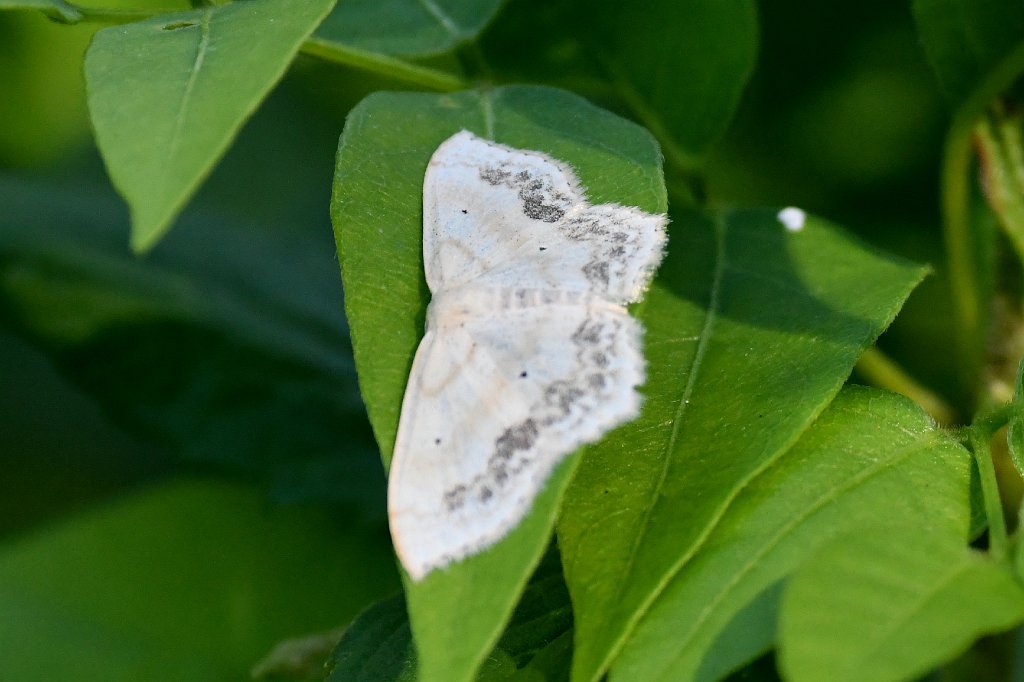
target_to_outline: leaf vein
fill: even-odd
[[[701,330],[685,387],[680,398],[673,421],[672,430],[664,451],[664,463],[657,483],[652,491],[651,502],[646,508],[622,574],[623,578],[619,583],[617,595],[621,595],[635,566],[635,560],[641,543],[646,534],[659,495],[665,484],[672,460],[671,455],[679,438],[680,426],[694,388],[708,346],[720,303],[719,298],[726,267],[725,248],[725,232],[727,228],[721,216],[715,216],[715,222],[717,241],[717,258],[708,303],[707,313]],[[622,644],[613,647],[606,660],[610,660]]]
[[[418,0],[420,5],[454,38],[458,39],[462,39],[462,31],[458,24],[432,0]]]
[[[181,101],[175,119],[175,125],[169,145],[168,158],[174,157],[179,147],[186,118],[186,113],[208,50],[210,41],[210,23],[213,9],[207,9],[202,12],[200,23],[200,39],[196,54],[184,89],[182,93]],[[172,165],[168,163],[165,167],[165,174],[169,173]]]

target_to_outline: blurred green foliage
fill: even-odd
[[[370,66],[338,66],[302,56],[245,127],[184,210],[172,234],[143,259],[129,253],[129,213],[111,186],[90,132],[82,73],[83,54],[96,25],[62,26],[32,12],[0,12],[0,491],[0,680],[239,680],[279,639],[333,629],[400,585],[388,551],[383,499],[384,475],[356,385],[328,211],[337,140],[348,112],[369,91],[414,88],[416,83],[377,75],[392,54],[422,57],[416,68],[443,69],[464,64],[496,81],[532,81],[565,87],[653,128],[659,121],[632,111],[610,92],[603,76],[609,59],[623,64],[622,77],[648,88],[649,65],[680,55],[668,36],[647,44],[601,42],[612,53],[596,56],[592,45],[604,29],[585,3],[508,0],[502,5],[476,1],[465,33],[445,33],[420,15],[406,23],[417,46],[393,45],[365,32],[386,25],[363,1],[340,6],[318,34],[358,53]],[[712,205],[796,205],[844,224],[867,242],[934,268],[879,344],[912,375],[956,403],[963,395],[953,362],[949,283],[942,252],[939,180],[949,109],[919,41],[909,3],[880,1],[838,4],[778,0],[738,14],[758,34],[756,55],[743,44],[718,45],[736,74],[752,73],[746,88],[719,92],[714,81],[685,81],[686,91],[662,84],[652,107],[704,128],[699,138],[677,140],[688,162],[703,157],[704,175],[682,182]],[[567,674],[567,636],[560,620],[557,635],[521,680]],[[688,99],[711,94],[739,104],[735,121],[695,112]],[[90,0],[93,7],[189,9],[188,2]],[[502,639],[508,650],[493,666],[497,671],[525,649]],[[747,672],[758,680],[774,674],[762,663]],[[364,23],[345,33],[347,12]]]

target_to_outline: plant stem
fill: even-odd
[[[930,414],[940,425],[947,426],[953,424],[956,418],[956,414],[952,407],[938,395],[914,379],[897,363],[873,346],[864,352],[858,361],[856,368],[860,374],[872,384],[901,394],[913,400]]]
[[[438,70],[418,65],[396,58],[355,48],[319,38],[314,36],[307,39],[300,49],[305,54],[329,61],[400,80],[437,91],[448,92],[466,88],[470,85],[458,76]]]
[[[989,442],[992,434],[985,428],[971,428],[970,433],[970,443],[978,469],[984,504],[989,527],[989,552],[995,560],[1003,560],[1007,555],[1008,541],[1006,524]]]
[[[80,21],[88,23],[117,24],[129,23],[149,18],[161,14],[184,11],[180,9],[112,9],[83,7],[75,5],[75,9],[81,16]]]
[[[970,216],[970,201],[971,133],[973,122],[956,121],[950,133],[944,151],[941,181],[944,237],[956,328],[956,339],[961,363],[970,363],[960,367],[960,380],[965,388],[973,394],[977,368],[980,362],[980,331],[982,327],[980,284],[977,269],[975,244],[972,235]]]
[[[305,54],[329,61],[385,76],[436,91],[447,92],[466,88],[470,85],[459,76],[435,69],[414,64],[398,58],[363,50],[312,36],[305,41],[299,50]],[[85,22],[111,24],[130,23],[162,14],[182,11],[177,9],[156,10],[152,9],[102,9],[81,7],[68,4],[69,9],[78,14],[76,22]]]

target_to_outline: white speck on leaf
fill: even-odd
[[[806,213],[801,209],[794,207],[786,207],[778,213],[777,218],[789,232],[798,232],[802,230],[804,226],[806,218]]]

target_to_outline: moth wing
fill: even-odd
[[[424,178],[424,257],[427,282],[432,292],[458,287],[469,282],[512,288],[543,288],[592,292],[619,304],[639,299],[663,253],[666,217],[612,204],[590,206],[571,167],[541,152],[509,148],[463,131],[443,142],[432,156]]]
[[[620,308],[599,302],[575,305],[546,305],[500,311],[468,320],[464,326],[427,332],[418,350],[407,387],[389,475],[388,504],[391,533],[402,564],[414,580],[490,546],[506,535],[524,516],[556,465],[582,444],[595,441],[612,428],[636,416],[641,398],[634,389],[645,380],[639,324]]]

